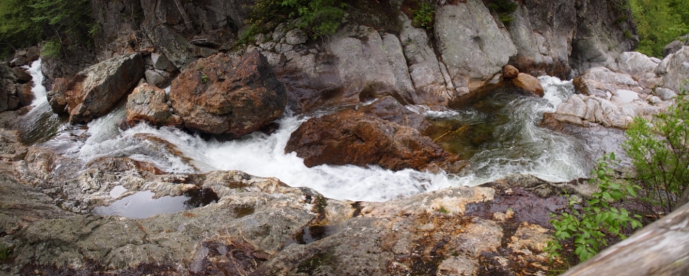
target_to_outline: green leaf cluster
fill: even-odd
[[[499,18],[503,24],[508,24],[513,21],[512,13],[516,11],[519,5],[516,1],[510,0],[490,0],[487,6],[490,10],[497,13]]]
[[[546,251],[551,258],[559,257],[562,250],[562,242],[573,241],[575,248],[574,252],[582,262],[594,256],[603,246],[607,246],[607,236],[613,236],[623,239],[627,238],[621,231],[626,227],[638,228],[642,226],[639,220],[640,216],[630,214],[626,209],[611,207],[612,203],[617,202],[629,196],[636,197],[639,187],[631,184],[621,184],[613,181],[613,173],[609,163],[616,161],[614,153],[610,153],[599,160],[596,169],[591,173],[598,184],[600,191],[591,195],[591,197],[580,205],[570,197],[569,209],[559,215],[552,215],[553,219],[549,222],[555,227],[554,240],[548,243]]]
[[[60,48],[53,45],[49,46],[49,50],[63,51],[71,48],[90,44],[92,37],[99,28],[91,17],[92,12],[89,0],[0,0],[0,54],[6,55],[16,48],[27,47],[43,40],[48,40],[61,43]]]
[[[417,26],[419,26],[430,30],[433,26],[434,17],[435,13],[435,7],[433,3],[425,2],[419,2],[419,9],[410,9],[413,15],[413,23]]]
[[[666,214],[672,211],[685,190],[689,187],[689,127],[689,104],[686,100],[686,91],[681,93],[676,100],[676,105],[671,107],[667,113],[657,115],[652,122],[641,118],[635,118],[626,133],[627,138],[623,144],[623,148],[632,159],[637,172],[637,179],[645,192],[642,198],[649,207],[661,207]]]
[[[307,32],[312,38],[316,38],[327,35],[333,34],[343,23],[348,5],[341,0],[258,0],[249,13],[247,23],[251,26],[240,36],[240,43],[246,43],[251,41],[255,35],[270,29],[274,28],[280,23],[290,19],[294,19],[295,26]]]
[[[689,1],[685,0],[629,0],[630,5],[633,17],[636,23],[640,42],[636,50],[649,56],[662,57],[662,51],[664,46],[683,35],[689,33]]]

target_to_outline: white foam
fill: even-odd
[[[38,60],[34,61],[28,69],[29,74],[32,76],[33,85],[32,83],[32,91],[34,95],[34,99],[31,104],[31,106],[37,106],[42,104],[47,103],[46,90],[42,83],[44,79],[44,75],[42,74],[41,67],[41,59],[39,58]]]

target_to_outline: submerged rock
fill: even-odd
[[[285,108],[287,101],[284,85],[276,79],[272,70],[265,57],[257,51],[252,51],[242,57],[219,54],[194,62],[173,81],[169,98],[176,113],[183,119],[185,128],[206,133],[228,135],[236,138],[255,131],[269,124],[281,116]]]
[[[325,164],[336,165],[342,165],[351,164],[361,166],[376,165],[393,170],[400,170],[410,168],[419,170],[441,168],[456,172],[464,166],[465,162],[459,160],[459,157],[444,150],[438,146],[428,137],[424,136],[416,129],[385,120],[375,116],[367,114],[366,110],[356,111],[352,109],[348,109],[333,114],[311,119],[301,125],[291,136],[285,149],[286,152],[296,152],[298,156],[304,158],[304,164],[309,167]],[[418,123],[413,123],[409,125],[418,125]]]
[[[54,111],[62,113],[64,109],[70,114],[70,123],[86,123],[109,112],[126,94],[130,92],[144,75],[143,59],[139,53],[134,54],[112,58],[87,68],[79,73],[67,83],[64,79],[58,82],[52,92],[48,94],[48,99]]]

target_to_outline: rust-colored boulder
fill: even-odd
[[[544,97],[544,90],[539,81],[536,77],[530,75],[525,73],[519,73],[516,78],[512,79],[512,83],[517,87],[527,92],[532,93],[540,97]]]
[[[64,80],[57,81],[52,91],[47,94],[51,108],[57,113],[69,113],[71,123],[86,123],[109,112],[126,94],[132,90],[143,76],[144,70],[143,59],[139,53],[116,57],[91,66],[80,72],[68,82]]]
[[[519,76],[520,71],[515,67],[511,65],[505,65],[503,68],[502,73],[504,78],[507,79],[513,79]]]
[[[219,54],[198,60],[189,65],[173,82],[170,94],[170,99],[175,112],[183,118],[185,128],[206,133],[228,135],[232,137],[238,137],[255,131],[269,124],[281,116],[287,103],[287,99],[284,85],[276,79],[272,69],[264,56],[257,51],[253,51],[241,57],[224,54]]]
[[[429,138],[422,135],[417,129],[387,121],[366,113],[361,110],[347,109],[336,113],[318,118],[313,118],[302,124],[291,136],[285,149],[286,152],[296,152],[298,156],[304,158],[304,164],[309,167],[325,164],[336,165],[342,165],[351,164],[361,166],[376,165],[393,170],[400,170],[409,168],[420,170],[441,168],[448,171],[457,172],[465,165],[465,161],[460,161],[458,156],[448,152],[438,146]]]
[[[132,126],[140,122],[148,122],[154,125],[179,126],[183,123],[181,118],[171,112],[171,107],[167,105],[167,96],[164,90],[154,86],[145,83],[136,87],[132,93],[128,97],[126,108],[126,122]]]

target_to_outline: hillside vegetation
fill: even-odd
[[[683,35],[689,33],[689,1],[685,0],[629,0],[630,5],[634,19],[637,25],[640,42],[636,50],[649,56],[662,57],[662,51],[664,46]]]

